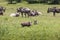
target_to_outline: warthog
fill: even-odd
[[[30,9],[29,8],[19,7],[21,8],[17,8],[17,12],[20,12],[23,18],[23,15],[25,15],[25,18],[27,14],[29,18]]]
[[[42,14],[42,13],[36,10],[32,10],[32,12],[31,10],[29,16],[37,16]]]
[[[22,27],[27,26],[29,26],[27,27],[31,26],[31,22],[25,22],[21,23],[21,25]]]
[[[60,9],[55,7],[51,8],[48,8],[47,13],[53,12],[53,16],[55,16],[55,13],[60,13]]]

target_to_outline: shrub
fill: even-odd
[[[59,4],[60,0],[48,0],[49,2],[47,3],[52,4]]]
[[[27,0],[28,3],[39,3],[39,0]]]
[[[17,3],[21,2],[23,0],[16,0]]]
[[[47,3],[49,1],[47,0],[39,0],[40,3]]]
[[[7,0],[8,2],[8,4],[15,4],[21,2],[21,0]]]
[[[7,0],[8,2],[8,4],[16,4],[16,1],[14,0]]]

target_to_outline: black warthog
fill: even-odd
[[[37,16],[42,14],[43,13],[36,11],[38,10],[34,10],[30,11],[29,17],[30,16]]]
[[[30,9],[28,8],[21,7],[17,9],[17,12],[20,12],[23,18],[23,16],[24,14],[26,18],[27,14],[29,18]]]
[[[55,7],[51,8],[48,8],[47,13],[53,12],[53,16],[55,16],[55,13],[60,13],[60,9]]]

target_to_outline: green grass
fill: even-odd
[[[46,12],[48,7],[52,7],[57,6],[55,7],[60,7],[60,5],[53,5],[39,4],[28,4],[24,2],[22,3],[14,4],[0,3],[0,6],[2,6],[6,7],[6,13],[5,11],[4,16],[0,16],[0,40],[60,40],[60,14],[56,14],[55,18],[52,14],[53,13],[47,14],[47,12]],[[16,17],[11,17],[9,16],[11,12],[12,13],[17,11],[15,10],[19,7],[21,7],[21,6],[30,8],[31,9],[35,9],[42,12],[44,14],[36,17],[31,17],[27,18],[29,17],[25,18],[20,17],[22,16]],[[32,26],[28,27],[21,27],[20,23],[24,21],[32,21],[33,22],[36,18],[38,21],[38,25],[34,25],[34,23]],[[12,8],[14,9],[11,9]]]

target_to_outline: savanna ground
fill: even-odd
[[[60,7],[60,5],[54,5],[40,4],[28,4],[25,2],[20,3],[16,4],[7,4],[6,2],[2,2],[1,4],[0,2],[0,6],[2,6],[6,7],[6,13],[5,11],[4,16],[0,16],[0,40],[60,40],[60,14],[56,14],[55,18],[52,14],[53,13],[49,13],[48,15],[47,10],[48,7],[52,7],[57,6],[55,7]],[[44,14],[39,16],[33,17],[28,17],[30,18],[26,17],[27,18],[23,17],[23,19],[21,16],[17,17],[10,17],[9,15],[14,12],[16,12],[16,9],[19,7],[23,6],[21,7],[27,7],[31,9],[35,9],[42,12]],[[36,25],[33,24],[32,26],[28,27],[22,27],[20,24],[21,22],[26,21],[32,21],[33,22],[36,18],[38,20],[38,24]]]

